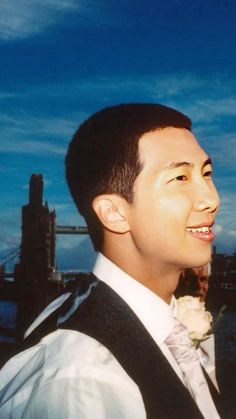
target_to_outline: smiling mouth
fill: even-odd
[[[188,227],[186,230],[190,232],[194,232],[199,233],[209,234],[212,230],[212,227],[202,226],[204,227],[195,227],[197,228],[192,227]]]
[[[212,225],[210,226],[205,226],[191,227],[187,227],[186,229],[193,237],[204,241],[211,242],[214,238],[214,234],[212,230]]]

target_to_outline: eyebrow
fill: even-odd
[[[212,161],[211,158],[209,158],[204,162],[203,167],[203,168],[207,165],[212,165]]]
[[[169,166],[164,167],[164,170],[174,169],[180,167],[184,166],[187,167],[193,167],[193,164],[189,162],[183,161],[181,162],[173,162],[168,165]],[[210,158],[208,158],[203,164],[202,168],[203,168],[208,165],[212,165],[212,162]]]

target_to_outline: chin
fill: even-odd
[[[193,262],[192,267],[200,267],[204,265],[205,265],[211,261],[211,257],[212,255],[211,251],[211,247],[210,245],[200,252],[195,251],[195,253],[193,252],[194,257],[192,259]]]
[[[203,255],[199,255],[199,257],[196,253],[193,258],[190,259],[188,264],[187,264],[186,268],[198,268],[203,266],[207,264],[211,261],[211,252],[207,252]]]

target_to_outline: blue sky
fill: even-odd
[[[105,106],[121,102],[144,101],[157,102],[173,106],[190,116],[193,121],[193,130],[200,142],[211,156],[214,163],[215,182],[221,195],[222,205],[216,228],[216,244],[219,250],[228,253],[236,252],[236,171],[235,167],[236,157],[236,3],[228,0],[191,0],[120,1],[108,0],[2,0],[0,7],[0,175],[1,206],[0,211],[0,253],[2,257],[20,244],[20,207],[28,201],[28,183],[31,173],[42,173],[45,181],[45,198],[57,212],[58,224],[83,224],[74,207],[64,180],[64,157],[69,140],[80,123],[93,112]],[[64,236],[57,239],[58,266],[87,266],[92,260],[91,247],[83,238]]]

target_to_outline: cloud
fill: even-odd
[[[48,154],[65,155],[66,149],[68,142],[78,125],[78,119],[73,120],[68,117],[68,119],[62,116],[61,118],[36,117],[26,113],[16,116],[15,118],[6,114],[0,114],[0,135],[1,139],[0,146],[0,152],[23,154],[32,154],[43,155]]]
[[[9,207],[6,211],[0,213],[0,222],[1,226],[0,235],[0,260],[19,247],[21,239],[20,226],[20,211]]]
[[[225,241],[227,241],[227,237],[230,236],[232,231],[235,230],[235,223],[234,218],[235,220],[236,206],[236,193],[232,192],[223,192],[221,195],[221,206],[219,212],[216,219],[217,221],[215,228],[216,233],[224,238]]]
[[[204,123],[208,123],[213,121],[217,121],[218,117],[228,116],[226,117],[236,116],[236,96],[230,97],[224,96],[225,92],[219,90],[218,93],[219,97],[212,99],[205,98],[203,92],[199,95],[200,97],[194,99],[194,105],[192,99],[190,104],[186,103],[185,111],[193,120],[195,124]],[[205,94],[210,95],[209,86]]]
[[[188,73],[182,73],[178,74],[171,74],[155,76],[153,77],[156,79],[152,84],[151,82],[150,91],[154,99],[166,97],[177,97],[189,92],[194,93],[200,89],[204,88],[208,80],[200,77],[194,74]]]
[[[55,208],[55,209],[57,216],[57,225],[76,226],[86,226],[86,224],[84,219],[79,213],[74,203],[68,204],[53,204],[53,201],[50,197],[50,208]],[[67,247],[67,242],[69,247],[71,247],[74,242],[79,238],[77,237],[82,237],[84,236],[76,235],[58,235],[58,238],[60,242],[65,244],[63,246]],[[72,197],[68,196],[68,200],[70,203],[71,198]]]
[[[133,93],[147,96],[153,100],[159,100],[163,98],[175,98],[190,92],[199,92],[200,87],[204,89],[209,80],[202,79],[194,74],[187,73],[158,75],[150,73],[139,76],[115,76],[106,75],[87,79],[86,78],[63,83],[40,87],[40,90],[34,90],[34,94],[43,94],[51,96],[67,96],[79,94],[96,95],[101,99],[101,93],[106,99],[114,97],[116,95],[124,94],[129,97],[135,95]]]
[[[236,230],[231,230],[229,233],[229,235],[234,237],[235,239],[236,237]],[[235,244],[236,246],[236,243]]]
[[[227,220],[228,216],[236,213],[236,192],[231,191],[231,192],[226,191],[222,191],[221,196],[221,204],[219,212],[220,213],[216,216],[219,218],[220,218],[224,220],[224,224]]]
[[[196,129],[194,129],[194,133],[197,137],[200,143],[213,160],[213,169],[214,181],[220,191],[231,189],[235,185],[236,179],[235,163],[236,159],[236,119],[232,123],[224,122],[220,125],[216,125],[213,123],[208,122],[208,125],[203,125]]]
[[[62,115],[60,118],[50,117],[45,117],[41,116],[37,117],[27,112],[21,113],[18,112],[17,116],[14,116],[14,111],[11,115],[4,113],[0,113],[0,123],[1,129],[7,128],[7,130],[12,129],[15,133],[27,135],[29,134],[34,136],[39,134],[42,135],[51,135],[56,136],[61,138],[62,137],[70,135],[78,124],[78,119],[74,120],[70,118],[66,118]],[[1,132],[1,137],[5,138],[4,137]]]
[[[62,146],[55,144],[47,142],[42,142],[34,140],[32,141],[23,140],[19,141],[19,139],[13,139],[9,142],[3,140],[0,144],[0,152],[14,153],[19,154],[27,154],[46,155],[50,154],[59,155],[65,155],[66,148]]]
[[[223,231],[223,227],[221,225],[217,224],[214,226],[214,232],[215,234],[219,234]]]
[[[1,0],[0,29],[0,41],[8,42],[18,40],[23,40],[41,33],[48,29],[62,23],[64,27],[68,16],[68,25],[71,25],[72,20],[75,16],[81,19],[75,23],[82,26],[87,23],[92,26],[117,25],[120,16],[127,19],[126,15],[123,15],[119,7],[116,8],[116,15],[114,12],[114,4],[111,8],[108,4],[102,8],[104,0]]]
[[[20,98],[18,97],[22,97],[25,95],[21,94],[20,94],[12,92],[0,92],[0,100],[11,99]]]
[[[132,100],[133,96],[154,101],[166,103],[175,107],[180,108],[191,117],[195,123],[217,120],[219,116],[236,116],[236,95],[232,94],[236,87],[236,79],[229,79],[225,80],[224,76],[217,74],[211,77],[202,77],[194,73],[190,73],[178,72],[180,73],[158,74],[151,73],[140,76],[111,76],[107,75],[86,79],[86,78],[48,86],[40,86],[40,89],[35,88],[33,94],[37,94],[52,97],[62,96],[67,98],[77,96],[86,96],[87,100],[92,96],[93,100],[98,99],[101,104],[101,99],[106,102],[118,98],[123,97],[123,101]]]
[[[16,104],[12,99],[11,115],[6,113],[0,114],[0,135],[3,140],[0,149],[2,151],[32,154],[46,154],[62,154],[66,151],[63,146],[71,137],[81,121],[85,119],[88,115],[81,109],[85,99],[87,103],[93,102],[93,108],[105,106],[115,102],[135,101],[159,101],[178,108],[191,117],[194,123],[194,132],[198,133],[200,140],[214,160],[221,165],[229,162],[233,163],[236,158],[236,127],[235,123],[236,109],[236,95],[231,94],[236,86],[236,80],[227,78],[223,75],[216,74],[210,77],[203,77],[193,73],[180,72],[160,75],[152,74],[146,74],[138,77],[130,76],[122,77],[106,75],[102,77],[86,78],[64,82],[59,84],[55,83],[38,86],[24,86],[17,94],[22,102]],[[63,109],[60,117],[36,116],[27,111],[19,113],[18,109],[24,109],[24,96],[29,104],[36,96],[38,101],[43,100],[48,103],[50,98],[54,98],[57,103],[63,102]],[[230,124],[225,125],[228,132],[223,132],[219,128],[221,119],[231,117]],[[11,97],[14,92],[5,92],[2,94]],[[18,147],[14,139],[19,141]],[[74,100],[79,97],[79,103]],[[81,111],[76,113],[76,108]]]
[[[58,268],[61,269],[91,270],[95,260],[96,255],[89,237],[83,238],[78,238],[77,236],[75,241],[73,237],[66,236],[67,238],[63,237],[63,240],[57,241],[57,249],[56,258],[59,264]]]
[[[235,97],[231,97],[223,98],[216,100],[209,100],[200,101],[199,103],[207,113],[209,115],[216,116],[220,115],[235,116],[236,114],[236,95]]]
[[[116,100],[123,96],[123,101],[133,100],[133,96],[154,101],[167,102],[173,106],[184,108],[186,113],[193,117],[194,121],[209,121],[220,115],[227,115],[235,116],[236,112],[236,95],[232,94],[236,87],[236,79],[225,79],[224,75],[220,74],[216,74],[211,77],[203,77],[193,73],[178,72],[176,73],[161,74],[149,73],[141,75],[111,76],[107,74],[103,76],[77,79],[58,83],[53,83],[37,86],[23,86],[21,91],[16,92],[19,97],[23,97],[44,98],[61,98],[64,100],[80,98],[85,96],[87,101],[91,98],[94,100],[99,99],[99,104],[102,101]],[[0,92],[0,100],[2,93],[3,98],[14,96],[14,92]]]
[[[231,192],[223,191],[221,195],[221,206],[218,214],[216,218],[216,223],[214,227],[215,236],[216,236],[215,240],[213,243],[220,251],[229,254],[234,252],[236,248],[236,229],[235,224],[236,202],[236,192],[232,191]]]
[[[41,32],[50,26],[55,25],[60,18],[66,14],[71,13],[79,12],[81,7],[81,1],[71,0],[2,0],[1,3],[0,26],[0,39],[4,41],[11,41],[17,39],[23,39]]]

